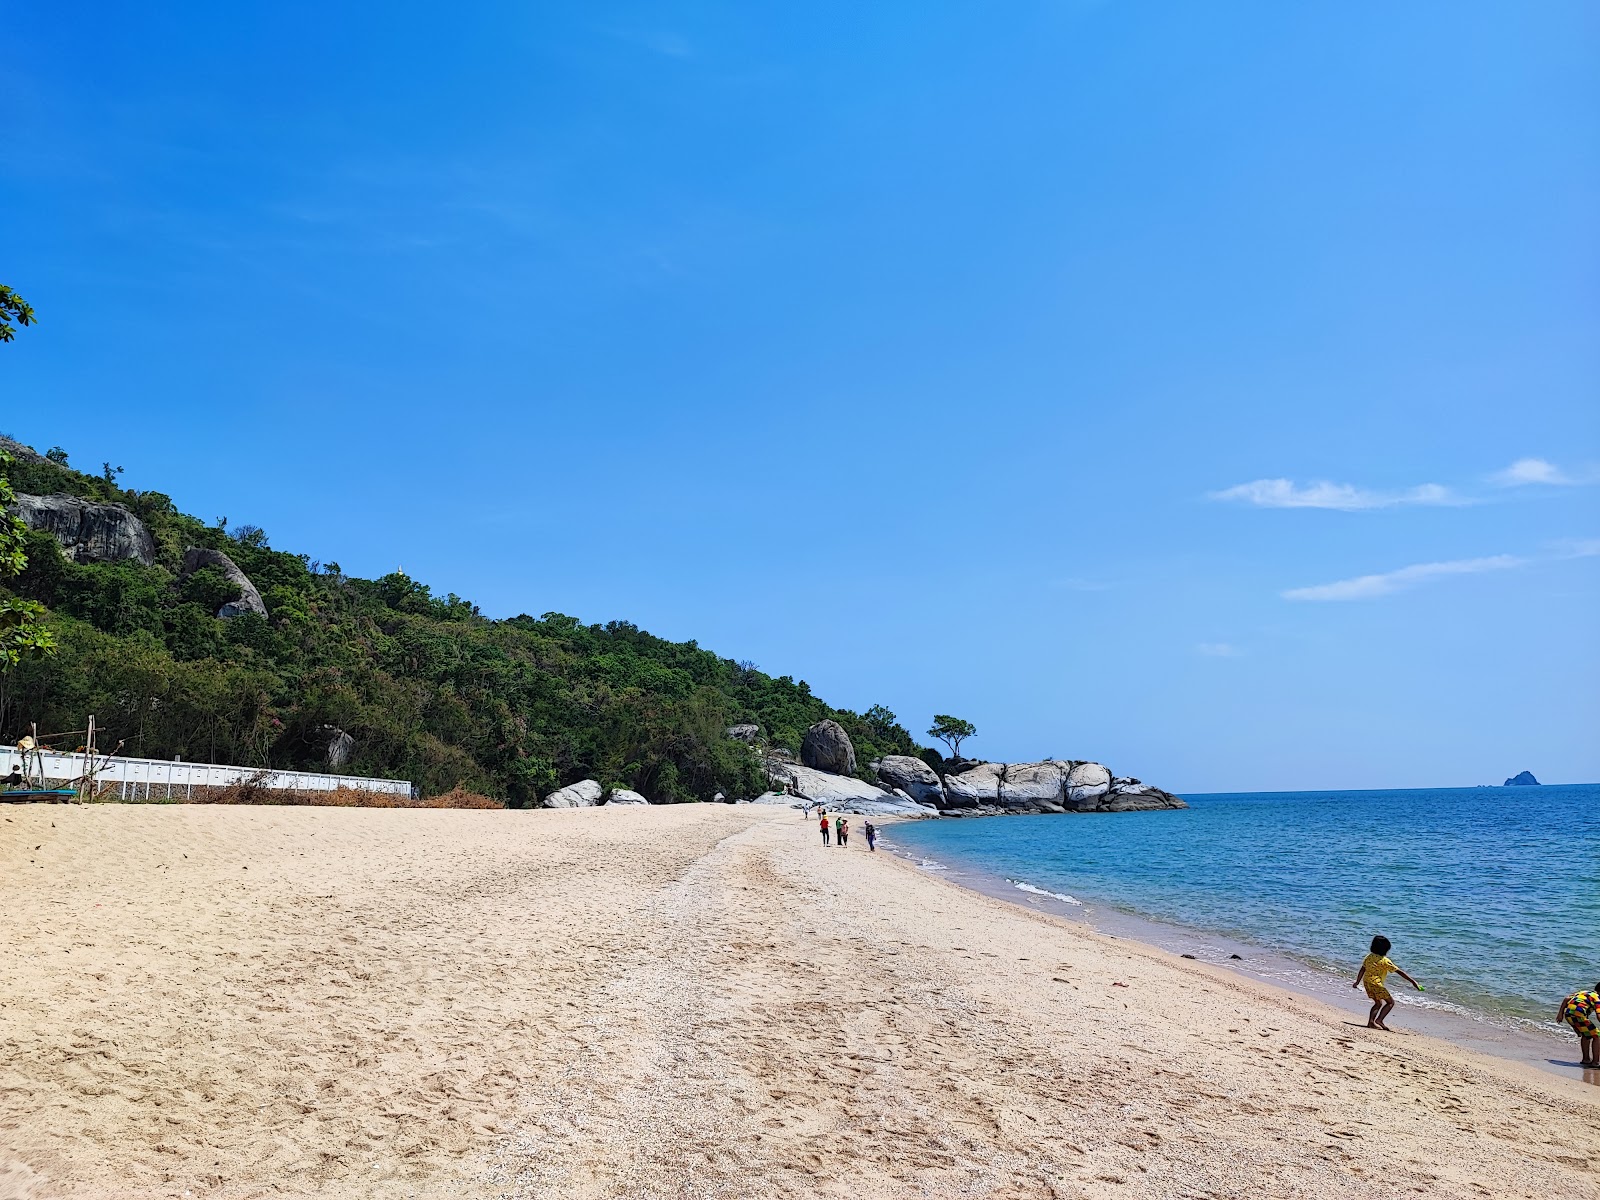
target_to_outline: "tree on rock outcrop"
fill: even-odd
[[[945,742],[950,748],[952,757],[959,758],[961,741],[976,735],[976,727],[971,722],[945,714],[937,714],[933,719],[933,723],[928,732],[929,736]]]

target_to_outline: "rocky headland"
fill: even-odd
[[[1037,813],[1095,813],[1187,808],[1183,799],[1131,777],[1117,777],[1103,764],[1085,760],[1048,760],[1002,764],[963,759],[943,760],[939,768],[912,755],[885,755],[858,771],[855,748],[846,730],[832,719],[814,723],[804,735],[798,760],[790,753],[763,743],[759,726],[748,722],[728,728],[727,737],[751,746],[763,756],[765,772],[775,788],[750,801],[720,799],[726,802],[797,807],[820,805],[835,811],[865,816],[922,818]],[[636,792],[604,788],[597,780],[587,779],[549,793],[542,802],[545,808],[591,807],[612,804],[644,804],[652,801]]]
[[[832,720],[815,723],[804,738],[799,763],[780,750],[765,750],[767,775],[780,787],[756,800],[765,804],[820,804],[846,812],[867,815],[922,817],[995,815],[1024,813],[1117,812],[1188,807],[1181,798],[1131,777],[1119,777],[1102,764],[1086,760],[1046,760],[1034,762],[998,763],[960,759],[944,760],[939,768],[917,757],[890,754],[867,765],[876,784],[844,770],[855,766],[855,753],[845,729]],[[729,735],[752,740],[747,726]]]

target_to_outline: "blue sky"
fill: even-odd
[[[1554,781],[1600,780],[1600,139],[1600,10],[1578,3],[881,5],[392,3],[34,7],[11,11],[0,47],[3,278],[36,305],[41,321],[0,354],[0,428],[91,468],[108,459],[196,514],[263,525],[275,543],[374,576],[398,567],[497,616],[553,610],[638,624],[801,679],[838,705],[888,704],[919,732],[936,711],[976,722],[971,751],[991,758],[1086,757],[1180,790],[1478,784],[1528,768]]]

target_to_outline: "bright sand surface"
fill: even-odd
[[[1471,1053],[1414,1033],[1369,1033],[1329,1007],[956,887],[862,845],[822,851],[813,824],[791,810],[712,806],[513,812],[133,806],[0,808],[0,1196],[791,1197],[1600,1196],[1600,1088]]]

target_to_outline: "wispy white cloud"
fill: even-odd
[[[1243,652],[1238,647],[1224,642],[1208,643],[1202,642],[1195,647],[1195,652],[1203,656],[1210,657],[1228,658],[1241,656]]]
[[[1571,475],[1547,460],[1529,457],[1520,459],[1490,476],[1490,481],[1499,487],[1516,487],[1532,485],[1573,486],[1595,481],[1591,478]]]
[[[1519,568],[1537,564],[1600,556],[1600,538],[1567,538],[1546,543],[1544,553],[1530,557],[1505,554],[1476,558],[1410,565],[1393,571],[1356,577],[1331,583],[1287,590],[1281,593],[1283,598],[1294,600],[1325,601],[1364,599],[1386,595],[1440,578]]]
[[[1354,511],[1409,505],[1420,506],[1456,506],[1473,503],[1442,485],[1427,483],[1399,491],[1378,491],[1341,483],[1319,480],[1301,486],[1288,478],[1257,480],[1208,494],[1212,500],[1241,502],[1268,508],[1309,508]]]
[[[1481,485],[1460,490],[1433,482],[1397,490],[1384,490],[1322,480],[1301,484],[1286,478],[1264,478],[1209,493],[1211,500],[1244,503],[1263,508],[1300,508],[1358,511],[1410,506],[1458,507],[1483,503],[1493,498],[1493,493],[1484,494]],[[1567,487],[1600,483],[1600,469],[1566,470],[1542,458],[1525,457],[1486,477],[1488,483],[1501,490],[1533,486]]]
[[[1495,556],[1410,565],[1390,572],[1367,575],[1326,584],[1287,590],[1281,593],[1285,599],[1311,601],[1336,601],[1364,599],[1386,595],[1440,578],[1512,569],[1527,565],[1530,559],[1504,554]]]
[[[1584,558],[1600,556],[1600,538],[1594,539],[1562,539],[1551,544],[1554,558],[1562,559]]]

